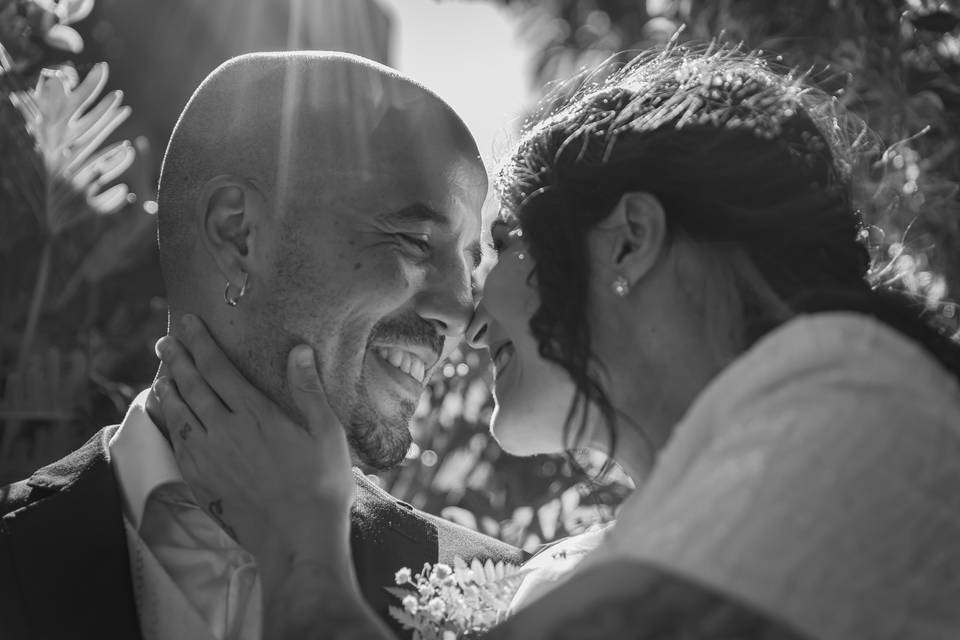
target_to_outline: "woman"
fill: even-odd
[[[527,127],[499,177],[504,212],[491,230],[498,252],[468,337],[490,349],[497,377],[493,431],[506,450],[524,455],[586,445],[610,452],[641,488],[624,504],[617,522],[577,567],[558,572],[545,560],[520,591],[517,614],[490,637],[738,637],[843,639],[956,638],[960,630],[960,350],[900,298],[868,285],[869,258],[851,196],[849,117],[794,76],[776,74],[755,57],[723,49],[700,54],[677,48],[636,60],[603,82],[586,84]],[[330,580],[354,584],[349,561],[316,556],[317,539],[343,549],[350,496],[349,462],[342,435],[324,406],[309,348],[291,353],[290,380],[311,427],[306,434],[288,424],[281,439],[263,438],[239,416],[217,425],[201,407],[187,408],[168,383],[157,388],[170,419],[194,415],[209,430],[204,438],[173,443],[194,486],[235,496],[272,523],[292,522],[304,510],[318,515],[315,530],[279,540],[263,534],[254,518],[241,525],[263,571],[267,628],[281,638],[340,631],[386,638],[351,587],[331,594]],[[253,491],[217,462],[233,456],[253,457],[256,477],[276,477],[292,465],[304,479],[292,498],[289,487]]]

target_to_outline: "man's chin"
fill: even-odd
[[[415,409],[414,404],[403,402],[394,415],[388,418],[373,411],[368,407],[364,407],[354,412],[348,431],[348,441],[357,460],[363,465],[380,470],[386,470],[397,466],[404,460],[412,442],[409,425]]]
[[[371,443],[369,438],[347,438],[357,461],[363,466],[383,471],[391,469],[399,465],[405,458],[412,439],[407,431],[407,437],[405,443],[398,439],[385,446],[381,438],[375,443]]]

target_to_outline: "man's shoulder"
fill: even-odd
[[[438,561],[446,563],[452,563],[454,558],[458,556],[467,561],[473,559],[501,561],[518,565],[526,561],[531,555],[521,549],[500,540],[435,515],[423,512],[418,513],[436,526],[438,534]]]
[[[80,479],[87,470],[98,464],[108,464],[105,452],[106,443],[118,426],[114,425],[100,430],[91,437],[85,444],[58,460],[40,468],[28,477],[4,486],[0,487],[0,519],[18,510],[39,502]]]
[[[49,492],[34,487],[29,484],[29,479],[23,479],[2,487],[0,487],[0,518],[10,513],[28,505],[40,499],[49,493]]]
[[[390,519],[397,523],[401,518],[412,519],[420,523],[419,526],[428,528],[436,532],[438,557],[437,561],[451,563],[456,555],[468,560],[475,558],[521,564],[529,555],[513,546],[494,538],[442,518],[417,509],[393,496],[362,474],[357,471],[358,502],[377,517]]]
[[[415,508],[393,496],[361,473],[357,472],[357,499],[369,505],[377,504],[376,510],[386,516],[386,509],[398,515],[402,512],[422,525],[436,532],[437,542],[438,562],[452,562],[455,555],[467,560],[474,558],[520,564],[530,556],[525,552],[511,545],[440,517]]]

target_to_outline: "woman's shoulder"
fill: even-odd
[[[957,585],[929,568],[960,562],[960,548],[945,541],[960,539],[960,524],[949,515],[960,507],[960,397],[955,379],[923,350],[891,328],[858,314],[824,313],[800,317],[768,335],[726,373],[678,426],[647,482],[621,509],[616,526],[596,555],[580,566],[581,571],[604,560],[636,558],[722,590],[764,611],[778,611],[802,628],[821,629],[825,637],[853,637],[851,629],[923,624],[907,603],[925,599],[936,607],[956,603]],[[837,606],[849,600],[856,593],[858,607]]]
[[[759,411],[765,404],[778,411],[782,402],[793,403],[796,396],[816,397],[825,402],[860,404],[859,400],[868,398],[880,404],[887,404],[895,399],[917,406],[937,405],[956,412],[960,406],[960,386],[957,379],[917,342],[885,323],[861,313],[845,311],[831,311],[800,315],[767,334],[715,378],[694,403],[684,422],[696,422],[705,414],[716,415],[717,411]]]

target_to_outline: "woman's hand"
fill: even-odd
[[[293,421],[271,400],[248,382],[225,356],[198,318],[188,315],[180,322],[182,342],[167,336],[156,346],[171,379],[160,378],[153,387],[181,470],[199,503],[230,535],[263,562],[265,553],[287,553],[307,560],[315,554],[329,555],[331,544],[349,544],[349,513],[355,490],[348,446],[343,429],[327,403],[310,346],[296,346],[288,357],[287,380],[294,401],[308,422],[304,426]]]
[[[187,315],[181,320],[182,342],[167,336],[156,347],[172,379],[160,378],[153,386],[180,469],[202,507],[236,540],[255,555],[262,579],[264,636],[280,640],[304,640],[322,637],[392,638],[362,598],[351,561],[349,537],[350,513],[355,487],[345,432],[328,406],[310,346],[296,346],[288,356],[287,381],[295,403],[307,420],[307,425],[297,424],[242,376],[215,343],[198,317]]]

